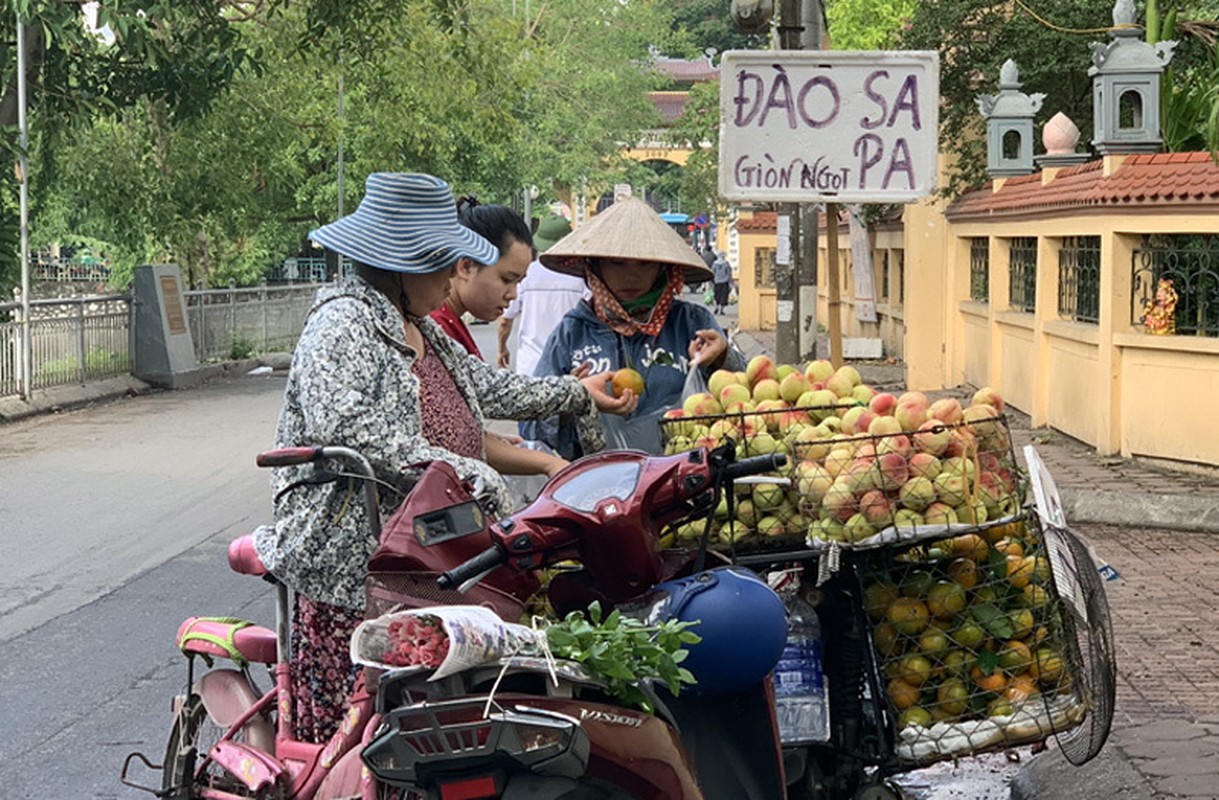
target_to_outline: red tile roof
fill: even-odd
[[[681,117],[688,101],[688,93],[677,91],[655,91],[649,93],[649,97],[653,102],[658,112],[665,123],[673,123]]]
[[[1103,162],[1099,160],[1061,170],[1047,185],[1042,186],[1040,173],[1008,179],[997,192],[988,188],[966,193],[948,207],[946,215],[953,220],[1002,216],[1038,215],[1050,211],[1107,211],[1117,208],[1174,208],[1185,211],[1200,210],[1207,207],[1219,209],[1219,166],[1204,152],[1129,155],[1108,178],[1103,175]]]
[[[735,224],[736,231],[744,233],[756,233],[775,232],[777,227],[777,212],[769,211],[754,211],[752,218],[740,218]]]
[[[674,81],[684,83],[693,83],[718,79],[720,71],[706,59],[690,61],[679,59],[662,58],[655,59],[654,65],[657,69],[670,77]]]

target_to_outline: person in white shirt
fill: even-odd
[[[587,286],[582,278],[553,271],[543,266],[535,257],[525,277],[517,287],[517,296],[499,318],[497,365],[501,368],[509,367],[512,360],[508,345],[515,319],[520,318],[519,339],[516,351],[515,372],[532,376],[547,339],[560,320],[588,294]],[[570,225],[563,216],[553,215],[540,223],[533,239],[537,253],[543,252],[571,231]]]

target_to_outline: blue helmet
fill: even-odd
[[[784,650],[788,628],[786,607],[775,592],[751,571],[735,567],[722,567],[658,584],[651,616],[663,620],[676,619],[698,623],[690,628],[702,641],[688,647],[689,656],[680,664],[693,674],[698,682],[682,689],[698,695],[717,695],[738,692],[758,683],[775,668]]]

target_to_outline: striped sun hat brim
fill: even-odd
[[[367,178],[365,195],[355,212],[310,233],[310,239],[345,256],[376,268],[405,273],[424,274],[452,267],[463,257],[486,265],[494,264],[499,258],[498,249],[484,238],[459,223],[451,190],[447,183],[430,175],[411,173],[374,173]]]

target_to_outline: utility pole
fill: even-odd
[[[18,96],[19,158],[18,166],[20,182],[19,201],[20,209],[20,248],[22,295],[21,336],[22,345],[21,358],[21,391],[23,398],[28,401],[31,397],[33,388],[32,367],[32,338],[29,257],[28,204],[29,167],[28,160],[28,133],[25,44],[24,22],[18,12],[16,17],[17,81]]]
[[[777,308],[776,357],[780,363],[795,363],[804,360],[815,352],[816,324],[816,259],[818,228],[815,207],[810,214],[808,204],[786,203],[780,213],[787,221],[779,224],[775,279]],[[780,0],[779,50],[815,50],[820,48],[821,26],[816,0]]]

